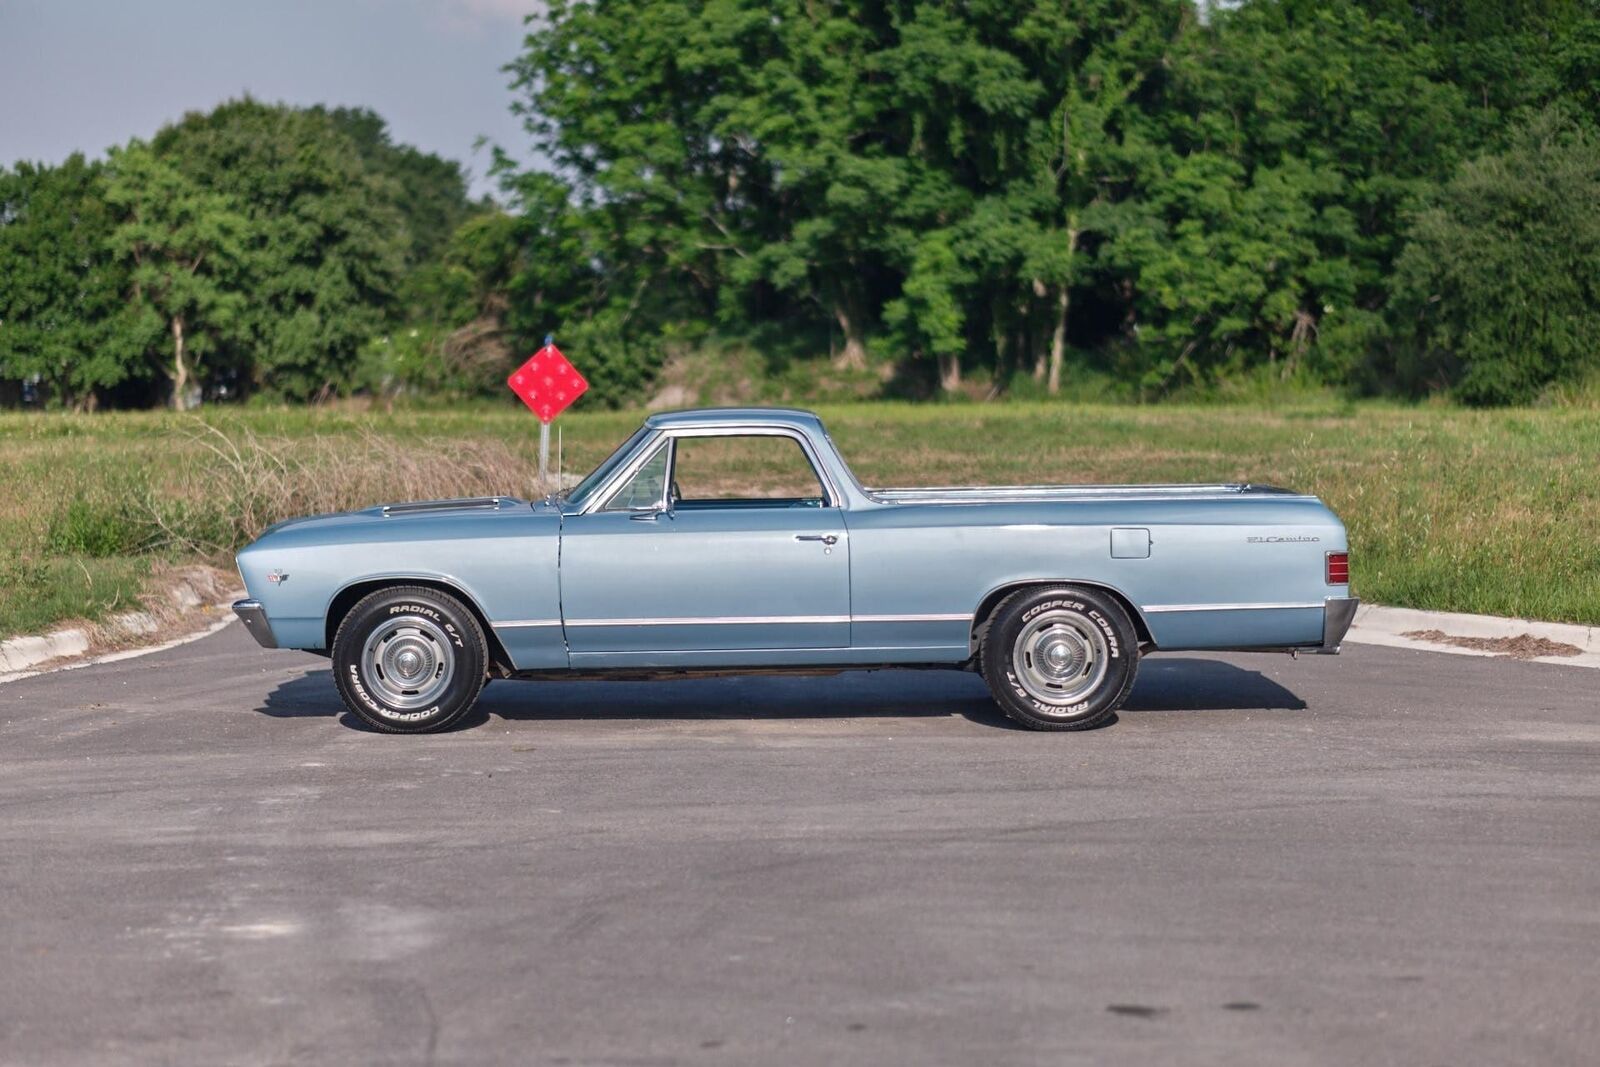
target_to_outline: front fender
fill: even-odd
[[[412,581],[442,585],[468,598],[492,629],[515,669],[526,670],[567,666],[566,652],[560,624],[558,567],[560,519],[553,511],[524,507],[512,513],[414,516],[391,523],[344,527],[315,537],[316,527],[291,527],[269,534],[239,553],[237,562],[251,599],[260,603],[279,647],[321,651],[327,649],[329,614],[351,590]]]

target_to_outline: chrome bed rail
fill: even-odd
[[[1204,484],[1104,485],[1040,485],[973,487],[872,488],[864,490],[869,498],[880,503],[899,504],[920,504],[1047,501],[1086,499],[1192,498],[1235,497],[1245,495],[1300,495],[1294,491],[1272,486],[1247,483]]]

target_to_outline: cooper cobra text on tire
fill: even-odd
[[[486,681],[487,648],[475,616],[457,598],[433,589],[414,586],[394,586],[374,592],[357,603],[340,623],[331,650],[335,678],[341,697],[354,714],[378,730],[397,733],[419,733],[445,729],[460,719],[472,706]]]
[[[979,651],[980,666],[994,698],[1010,718],[1027,727],[1042,730],[1081,730],[1100,726],[1112,718],[1133,685],[1139,656],[1138,638],[1127,613],[1113,597],[1095,589],[1069,585],[1032,587],[1007,596],[995,610]]]

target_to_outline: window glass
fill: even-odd
[[[582,507],[620,465],[631,455],[633,449],[644,436],[650,432],[648,427],[641,426],[609,456],[575,487],[567,497],[568,503],[576,507]]]
[[[756,503],[820,506],[824,496],[822,485],[800,442],[788,436],[729,436],[683,437],[678,439],[673,488],[675,503],[692,506],[696,504]]]
[[[664,498],[663,492],[669,449],[664,446],[658,448],[655,452],[607,504],[603,510],[610,511],[628,511],[640,508],[660,507]]]

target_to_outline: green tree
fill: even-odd
[[[1262,361],[1294,371],[1315,338],[1321,316],[1354,297],[1354,281],[1348,260],[1325,250],[1341,235],[1353,239],[1346,214],[1324,200],[1337,178],[1296,158],[1248,173],[1239,162],[1219,153],[1201,152],[1172,160],[1143,203],[1147,219],[1122,231],[1109,256],[1130,270],[1135,280],[1142,346],[1158,354],[1142,384],[1160,389],[1182,372],[1195,383],[1239,373]]]
[[[1020,9],[989,1],[961,8],[923,3],[890,5],[886,31],[875,41],[869,67],[884,79],[874,92],[879,101],[877,118],[890,133],[885,147],[904,170],[904,190],[891,217],[895,224],[884,252],[899,291],[888,290],[884,314],[903,350],[936,359],[939,387],[948,393],[959,388],[984,306],[984,295],[992,289],[1017,285],[1005,252],[994,254],[1016,230],[1013,226],[990,232],[980,221],[1025,164],[1029,121],[1047,96],[1035,73],[1008,49]],[[1015,203],[1006,202],[1001,209],[1015,211]]]
[[[522,111],[551,180],[571,192],[553,211],[584,256],[571,304],[547,304],[551,314],[605,322],[638,353],[664,333],[771,328],[792,338],[825,321],[842,335],[841,364],[861,365],[869,339],[938,361],[942,384],[957,386],[963,366],[988,367],[998,385],[1024,365],[1052,392],[1060,387],[1070,349],[1146,387],[1270,371],[1379,385],[1415,341],[1390,309],[1411,205],[1428,199],[1466,157],[1502,146],[1509,116],[1555,99],[1586,124],[1597,118],[1600,14],[1581,0],[1410,4],[1378,0],[1257,0],[1201,6],[1187,0],[973,0],[960,6],[919,0],[559,0],[535,24],[513,69]]]
[[[1128,222],[1113,235],[1104,257],[1129,282],[1131,332],[1143,384],[1159,388],[1183,375],[1199,383],[1248,371],[1261,364],[1279,365],[1285,374],[1310,366],[1345,378],[1360,372],[1373,337],[1354,328],[1382,323],[1406,205],[1448,174],[1463,147],[1465,103],[1429,46],[1414,43],[1398,24],[1375,19],[1352,3],[1307,4],[1292,0],[1258,0],[1219,11],[1184,34],[1174,53],[1165,101],[1150,115],[1149,144]]]
[[[237,276],[250,227],[229,198],[202,188],[137,140],[111,154],[106,200],[120,220],[108,244],[130,270],[132,304],[143,316],[158,317],[170,335],[170,346],[158,363],[171,384],[170,403],[177,410],[189,408],[192,388],[203,382],[206,359],[235,334],[246,300]]]
[[[711,22],[732,38],[731,84],[715,100],[710,112],[718,141],[741,146],[744,217],[752,223],[744,234],[732,232],[732,279],[747,290],[747,306],[803,319],[820,315],[839,331],[834,364],[844,370],[866,366],[868,339],[884,299],[893,293],[898,268],[913,256],[916,227],[926,221],[917,168],[904,151],[905,125],[890,94],[895,79],[884,71],[884,43],[893,29],[893,5],[870,3],[789,3],[775,9],[776,17],[762,18],[758,5],[723,4]],[[782,299],[762,299],[769,290]]]
[[[966,310],[959,293],[970,280],[952,246],[951,235],[946,231],[934,231],[919,242],[899,297],[889,303],[885,310],[885,320],[896,332],[902,346],[912,354],[932,356],[937,362],[940,388],[948,392],[957,389],[961,383],[961,355],[966,346]]]
[[[1508,131],[1513,114],[1559,102],[1588,112],[1589,121],[1598,120],[1596,62],[1600,57],[1600,12],[1590,0],[1359,0],[1355,5],[1377,19],[1401,26],[1409,39],[1425,42],[1437,57],[1446,80],[1459,87],[1472,106],[1465,117],[1474,144],[1499,147]],[[1317,0],[1299,0],[1312,8]]]
[[[130,284],[129,269],[114,256],[110,240],[116,222],[105,201],[105,168],[75,153],[57,168],[20,163],[10,171],[0,170],[0,378],[39,379],[56,401],[84,409],[97,406],[100,392],[143,377],[151,323],[125,301]]]
[[[741,146],[715,139],[707,109],[731,68],[731,56],[718,51],[706,5],[653,4],[635,0],[595,4],[557,0],[526,40],[524,53],[512,64],[518,103],[538,150],[570,184],[573,210],[581,213],[601,263],[602,288],[595,301],[632,320],[646,304],[654,320],[713,317],[723,293],[723,260],[733,246],[729,236],[747,228],[734,215],[747,193],[740,188]],[[542,198],[532,210],[544,211]]]
[[[1530,401],[1546,385],[1600,369],[1600,140],[1558,109],[1542,113],[1516,131],[1507,150],[1471,161],[1414,215],[1397,272],[1397,302],[1404,320],[1414,329],[1418,353],[1415,384],[1453,387],[1469,403],[1512,403]]]
[[[955,256],[948,297],[960,305],[965,330],[984,319],[972,307],[1030,316],[1035,291],[1050,304],[1054,343],[1053,380],[1060,381],[1069,287],[1100,205],[1128,188],[1106,181],[1119,164],[1099,149],[1120,145],[1126,110],[1146,104],[1166,41],[1179,25],[1182,5],[1011,3],[994,0],[960,7],[912,2],[757,3],[735,0],[669,6],[616,0],[609,3],[557,3],[532,35],[514,70],[538,149],[576,180],[578,211],[605,235],[603,274],[608,282],[632,276],[648,291],[664,277],[681,277],[701,296],[697,313],[723,319],[824,317],[840,330],[839,365],[862,366],[869,332],[915,270],[921,287],[933,284],[929,270]],[[943,337],[945,323],[918,332],[905,318],[926,302],[894,302],[896,339]],[[958,353],[945,351],[941,379],[959,381]],[[1008,219],[1001,232],[973,219]]]
[[[408,237],[407,267],[419,267],[436,262],[445,255],[456,231],[469,216],[486,208],[470,200],[466,173],[460,163],[393,141],[386,120],[368,108],[307,109],[312,116],[326,115],[333,128],[351,141],[369,173],[388,179]]]
[[[589,315],[611,298],[612,290],[603,269],[605,249],[584,215],[572,208],[570,187],[558,177],[540,172],[511,176],[504,187],[512,200],[508,211],[486,213],[464,222],[453,238],[448,258],[472,275],[475,307],[502,316],[511,344],[528,349],[547,335]]]
[[[351,377],[361,347],[391,324],[410,239],[396,202],[400,195],[396,182],[367,168],[358,147],[327,112],[242,100],[228,102],[205,114],[195,113],[160,131],[152,143],[153,151],[200,189],[227,199],[245,219],[235,292],[249,295],[219,357],[224,368],[259,387],[296,399],[329,395]]]
[[[1044,1],[1025,7],[1009,25],[998,12],[987,13],[990,25],[1008,25],[1007,47],[1043,87],[1028,123],[1025,157],[1004,194],[1015,206],[1016,273],[1008,278],[1012,295],[1025,285],[1043,315],[1049,342],[1027,338],[1035,353],[1033,374],[1053,394],[1060,390],[1075,290],[1102,284],[1105,269],[1098,252],[1129,223],[1129,203],[1149,156],[1149,112],[1163,102],[1163,87],[1175,43],[1184,29],[1188,6],[1179,2],[1148,3],[1111,0],[1066,4]]]

